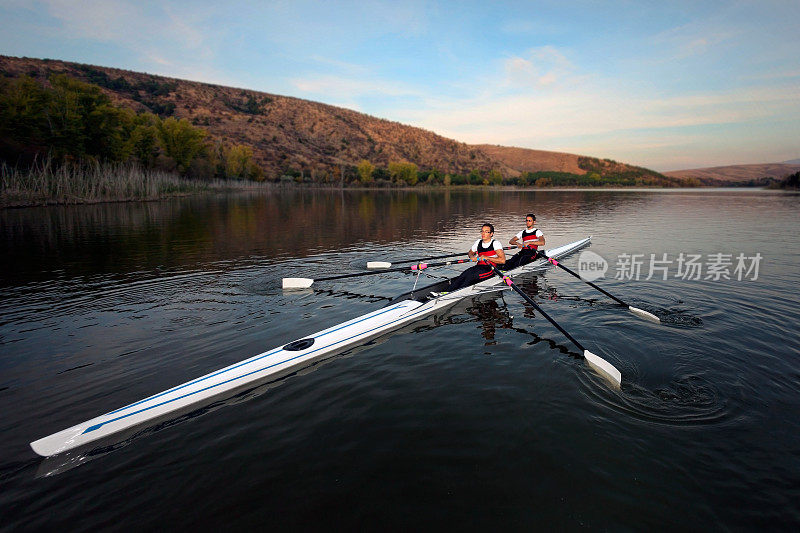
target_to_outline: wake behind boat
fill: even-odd
[[[450,293],[438,295],[450,281],[446,280],[400,295],[380,309],[286,344],[157,394],[30,443],[33,450],[39,455],[50,456],[92,443],[210,400],[216,397],[284,376],[332,355],[398,328],[453,305],[460,300],[494,290],[505,281],[500,277],[494,276],[486,280]],[[587,350],[584,355],[591,366],[619,387],[619,372],[606,362]],[[558,259],[589,244],[590,237],[546,251],[550,259]],[[544,258],[507,273],[516,275],[544,269],[550,264]],[[611,370],[596,366],[597,362],[591,356],[606,364]]]

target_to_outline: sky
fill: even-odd
[[[479,2],[269,1],[0,0],[0,55],[67,60],[256,90],[328,103],[426,129],[466,143],[489,143],[609,158],[662,171],[723,165],[778,162],[800,158],[800,0],[716,1],[575,1]]]

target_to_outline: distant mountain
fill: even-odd
[[[13,77],[27,75],[46,83],[51,74],[60,73],[100,86],[114,103],[137,111],[188,119],[191,123],[207,130],[212,141],[248,145],[268,178],[275,179],[288,172],[316,181],[338,181],[345,172],[354,177],[354,166],[366,159],[378,168],[385,168],[393,161],[414,162],[421,170],[464,175],[476,170],[484,175],[492,170],[501,172],[504,180],[515,178],[526,172],[550,172],[597,176],[596,185],[614,173],[625,174],[628,182],[675,185],[680,182],[649,170],[611,161],[553,152],[486,145],[470,145],[440,136],[432,132],[322,103],[255,91],[163,77],[112,68],[49,60],[0,56],[0,76]]]
[[[795,159],[782,162],[783,164],[792,165],[800,165],[800,158],[796,159]]]
[[[695,178],[705,185],[715,186],[736,185],[765,185],[775,180],[779,180],[791,174],[800,170],[800,163],[795,164],[789,163],[756,164],[723,166],[665,172],[667,176],[679,178]]]

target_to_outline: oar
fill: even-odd
[[[450,254],[430,257],[413,260],[398,261],[394,263],[389,262],[373,261],[367,262],[367,269],[385,269],[389,268],[394,264],[401,264],[418,263],[424,261],[453,257],[457,257],[462,255],[466,255],[466,252]],[[502,248],[505,250],[515,249],[515,246]]]
[[[589,365],[597,372],[611,382],[615,388],[621,387],[621,373],[615,367],[605,360],[585,348],[566,331],[512,281],[511,278],[499,271],[494,265],[490,265],[495,273],[503,279],[505,283],[509,286],[530,304],[552,324],[582,352],[583,356]]]
[[[547,256],[543,251],[538,251],[538,255],[548,260],[550,263],[563,269],[572,275],[596,289],[621,305],[627,307],[630,311],[639,316],[646,319],[657,322],[661,322],[657,316],[642,309],[631,306],[590,281],[584,280],[581,276],[551,257]]]
[[[375,275],[390,272],[411,272],[420,271],[429,268],[470,262],[470,258],[460,260],[428,264],[422,262],[406,267],[401,267],[377,271],[363,272],[323,277],[315,279],[305,278],[282,278],[282,285],[283,289],[308,288],[317,281],[324,281],[364,276]]]

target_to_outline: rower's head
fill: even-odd
[[[492,237],[494,233],[494,229],[493,225],[489,223],[485,223],[481,228],[481,236],[483,240],[487,240],[491,238]]]
[[[536,218],[535,214],[530,213],[526,215],[526,225],[528,229],[531,229],[535,223],[536,219]]]

